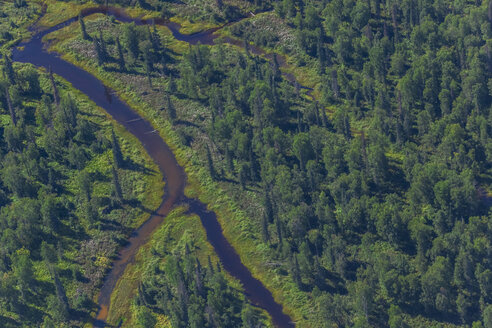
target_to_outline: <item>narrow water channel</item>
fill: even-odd
[[[281,305],[275,302],[271,293],[261,282],[254,278],[241,261],[237,253],[224,236],[215,213],[207,209],[206,205],[195,199],[186,198],[183,193],[186,182],[186,175],[175,159],[174,154],[148,121],[142,118],[117,96],[115,91],[107,87],[99,80],[92,75],[78,67],[63,60],[56,53],[48,53],[43,47],[42,38],[47,34],[73,23],[78,18],[74,17],[45,31],[35,34],[30,41],[20,44],[21,48],[14,49],[12,55],[14,61],[30,63],[40,67],[51,68],[54,73],[64,78],[98,105],[107,111],[115,120],[121,124],[141,142],[150,156],[159,167],[167,184],[162,203],[152,216],[131,235],[126,246],[119,253],[102,286],[98,300],[100,309],[94,327],[105,327],[112,292],[127,265],[132,262],[139,248],[147,242],[150,235],[162,222],[176,203],[184,203],[189,205],[190,213],[198,215],[206,231],[208,240],[214,248],[224,268],[242,283],[247,297],[254,304],[266,310],[272,318],[275,327],[295,327],[291,318],[283,313]],[[158,20],[154,23],[168,26],[177,39],[191,43],[213,44],[215,29],[191,35],[183,35],[179,33],[179,25]],[[83,16],[98,13],[110,14],[125,22],[133,21],[137,24],[148,24],[153,22],[129,18],[120,8],[97,7],[84,10]]]

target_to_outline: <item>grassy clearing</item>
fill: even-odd
[[[49,27],[54,26],[67,20],[77,15],[82,9],[93,7],[98,5],[91,1],[82,4],[74,2],[65,2],[53,0],[45,0],[45,5],[47,6],[45,15],[40,19],[38,23],[40,27]]]
[[[180,32],[180,33],[185,34],[191,34],[210,29],[217,27],[219,27],[221,24],[213,22],[204,22],[200,21],[200,22],[191,21],[188,19],[178,16],[173,16],[170,20],[177,23],[181,25]]]
[[[76,16],[84,9],[100,6],[102,4],[91,1],[83,3],[69,2],[65,2],[54,0],[45,0],[44,2],[47,7],[45,15],[40,20],[38,23],[40,27],[52,27],[69,19]],[[138,7],[126,8],[126,13],[131,17],[138,17],[144,19],[150,19],[160,17],[160,13],[158,12],[148,10]],[[120,7],[117,5],[113,5],[111,6]]]

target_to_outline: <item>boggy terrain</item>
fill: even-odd
[[[396,1],[383,3],[379,1],[204,1],[200,7],[195,1],[165,2],[154,0],[135,3],[117,2],[131,18],[155,19],[155,26],[140,26],[99,14],[89,15],[45,36],[51,50],[99,78],[153,125],[168,143],[188,176],[187,196],[198,197],[216,213],[225,237],[234,247],[244,264],[273,294],[299,326],[324,327],[446,327],[461,326],[488,327],[492,324],[489,197],[490,185],[490,57],[488,53],[491,17],[488,3]],[[176,327],[196,324],[235,326],[243,324],[254,311],[230,308],[225,312],[240,314],[242,321],[213,321],[214,315],[195,316],[215,303],[203,302],[214,288],[198,293],[196,281],[211,281],[202,268],[194,279],[183,262],[170,260],[164,250],[154,247],[123,275],[120,286],[134,286],[136,298],[126,321],[148,326],[167,320]],[[65,20],[48,16],[63,7],[90,8],[90,4],[65,3],[59,7],[53,1],[42,24],[51,25]],[[182,32],[201,32],[208,37],[194,47],[185,42],[199,36],[178,34],[178,25],[159,26],[168,18],[183,25]],[[165,260],[146,273],[131,275],[145,266],[145,260]],[[148,277],[149,284],[127,284],[133,277]],[[128,316],[124,310],[113,316],[114,323]],[[166,281],[161,273],[183,272]],[[122,289],[116,287],[114,299],[122,300]],[[206,31],[233,22],[212,34]],[[191,252],[186,247],[176,250],[179,255]]]

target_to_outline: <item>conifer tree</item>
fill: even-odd
[[[212,275],[214,274],[214,271],[213,264],[212,264],[210,255],[209,254],[207,259],[208,261],[208,268]]]
[[[100,44],[98,41],[97,37],[94,36],[93,39],[93,46],[96,53],[96,55],[98,63],[99,66],[103,65],[104,62],[101,47],[100,49]]]
[[[241,186],[243,190],[246,189],[247,175],[247,166],[244,162],[240,167],[239,172],[239,181]]]
[[[50,65],[49,70],[49,76],[50,82],[52,86],[53,91],[54,99],[56,106],[59,106],[60,102],[60,98],[58,90],[53,74],[51,67]]]
[[[123,201],[123,196],[121,187],[117,170],[115,166],[116,165],[112,165],[112,175],[113,185],[114,191],[118,201],[121,202]]]
[[[283,241],[282,238],[282,232],[280,219],[277,217],[275,221],[276,228],[278,241],[279,247],[281,247]]]
[[[86,30],[85,22],[84,21],[82,15],[79,14],[79,20],[82,36],[83,39],[85,40],[89,40],[89,36]]]
[[[152,83],[151,72],[150,74],[151,70],[151,69],[149,65],[147,63],[145,66],[146,70],[146,74],[147,78],[150,88],[152,88]]]
[[[207,156],[207,161],[210,174],[213,180],[216,180],[216,173],[214,167],[213,161],[210,150],[207,144],[206,148]]]
[[[69,305],[65,290],[59,278],[58,273],[54,267],[52,271],[52,276],[54,281],[56,293],[59,304],[59,312],[58,314],[62,320],[66,320],[68,318],[69,312]]]
[[[166,91],[171,94],[175,93],[177,90],[177,88],[176,83],[172,74],[170,74],[170,79],[168,83]]]
[[[244,40],[244,47],[247,57],[250,57],[249,44],[248,40],[245,37]]]
[[[9,89],[6,85],[5,89],[5,93],[7,104],[11,117],[12,122],[14,125],[15,127],[17,124],[17,120],[15,110],[12,103],[9,91]]]
[[[257,161],[256,156],[252,148],[252,146],[250,146],[249,156],[250,166],[250,177],[252,181],[256,181],[258,180],[258,176],[259,166]]]
[[[12,61],[9,55],[4,55],[4,64],[5,62],[4,68],[4,72],[6,75],[10,83],[13,84],[15,83],[15,70],[14,72]]]
[[[117,61],[121,71],[125,71],[125,61],[123,52],[122,47],[118,36],[116,39],[117,50],[118,52],[118,57]]]
[[[292,276],[294,281],[298,287],[301,287],[302,283],[302,281],[300,273],[300,269],[296,254],[293,255],[293,256],[291,272],[292,272]]]
[[[176,110],[171,99],[169,95],[167,95],[166,100],[166,105],[168,113],[169,121],[170,119],[171,124],[175,124],[174,123],[176,119]]]
[[[273,222],[274,214],[272,202],[269,195],[268,191],[266,192],[265,193],[264,199],[265,213],[266,217],[268,221],[268,223],[272,223]]]
[[[262,229],[262,236],[263,240],[265,243],[269,243],[270,241],[270,236],[268,228],[268,218],[266,213],[264,213],[264,215],[262,217],[262,223],[261,221]]]
[[[113,159],[115,164],[117,168],[122,168],[124,163],[123,157],[119,143],[116,136],[114,132],[114,130],[112,130],[112,145]]]
[[[234,167],[233,156],[232,152],[228,146],[226,146],[225,149],[225,157],[228,171],[231,173],[235,172],[234,171]]]

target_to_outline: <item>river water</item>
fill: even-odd
[[[126,246],[121,249],[105,279],[98,298],[99,311],[93,327],[104,327],[108,312],[111,294],[127,265],[133,261],[138,249],[148,241],[150,235],[163,221],[173,206],[179,203],[189,205],[190,213],[198,215],[206,232],[208,240],[214,248],[225,270],[240,281],[247,297],[252,303],[266,310],[272,318],[275,327],[295,327],[290,317],[283,313],[281,305],[276,302],[271,293],[261,282],[254,278],[241,261],[237,253],[224,236],[220,225],[214,212],[208,210],[205,204],[196,199],[186,198],[183,193],[187,177],[169,147],[149,122],[141,117],[116,95],[115,91],[105,85],[94,76],[80,68],[63,60],[55,53],[46,52],[42,40],[43,36],[77,21],[77,16],[44,31],[35,34],[32,39],[21,44],[21,48],[13,49],[12,56],[14,61],[29,63],[39,67],[51,68],[54,73],[64,78],[76,88],[85,94],[100,107],[106,110],[115,120],[121,124],[141,142],[150,156],[159,167],[166,182],[164,196],[161,204],[145,223],[132,233]],[[132,21],[138,24],[149,24],[154,23],[167,26],[172,32],[176,39],[194,44],[212,44],[217,36],[213,34],[218,28],[190,35],[179,34],[179,25],[161,20],[145,20],[129,18],[122,9],[101,6],[84,10],[81,15],[85,16],[96,13],[111,14],[121,21],[128,22]],[[261,49],[250,49],[253,53],[262,54]],[[238,42],[229,38],[228,42],[236,44]]]

